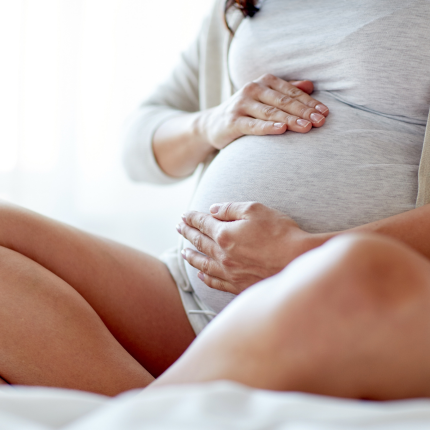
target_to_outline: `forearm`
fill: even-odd
[[[187,176],[194,172],[197,166],[216,150],[205,140],[201,112],[195,113],[186,113],[170,118],[162,124],[156,131],[154,135],[152,144],[155,157],[159,166],[167,175],[178,178]]]
[[[321,245],[331,238],[340,234],[349,233],[377,233],[397,239],[413,248],[426,257],[430,259],[430,204],[425,206],[390,217],[350,229],[337,232],[311,235],[310,247],[314,248]]]

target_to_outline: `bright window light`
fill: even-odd
[[[0,0],[0,48],[2,63],[0,70],[0,197],[50,216],[157,254],[176,243],[177,235],[174,226],[187,205],[194,185],[190,180],[176,186],[162,188],[146,184],[137,185],[127,178],[121,160],[121,131],[127,116],[171,73],[180,53],[195,37],[204,16],[215,0]],[[148,235],[145,225],[150,226]]]
[[[23,77],[21,94],[22,112],[20,126],[22,131],[21,156],[22,167],[27,170],[44,171],[51,169],[55,165],[58,155],[58,77],[59,29],[59,0],[54,0],[25,1],[24,20],[24,40]]]
[[[20,72],[22,13],[23,1],[17,0],[0,2],[0,50],[3,60],[0,83],[0,92],[1,96],[0,109],[1,126],[0,129],[0,172],[6,172],[11,171],[16,167],[18,158],[19,122],[18,124],[19,104],[19,82]]]

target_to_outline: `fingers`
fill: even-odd
[[[279,134],[283,134],[288,128],[287,124],[278,122],[276,123],[272,121],[266,121],[259,119],[252,118],[247,116],[242,116],[236,120],[236,126],[238,131],[243,135],[258,135],[260,136],[273,134],[274,135]]]
[[[210,275],[201,271],[198,274],[199,279],[203,281],[207,286],[213,289],[230,293],[236,295],[240,294],[244,290],[243,286],[233,284],[226,280],[222,278]],[[256,283],[262,280],[261,278],[255,277],[247,284],[247,287]]]
[[[183,213],[182,217],[183,221],[189,226],[193,227],[201,232],[205,235],[212,239],[214,239],[219,228],[220,222],[212,217],[211,215],[200,212],[194,211]]]
[[[323,104],[317,100],[312,97],[301,89],[289,82],[270,74],[268,74],[261,77],[257,82],[261,83],[270,88],[290,97],[298,99],[308,106],[313,108],[319,105],[322,106],[316,110],[322,113],[329,109]]]
[[[224,276],[223,270],[217,262],[211,258],[193,250],[188,248],[181,251],[182,257],[192,266],[207,275],[214,277],[223,278]]]
[[[220,291],[232,293],[237,295],[238,293],[237,289],[231,284],[229,282],[219,278],[217,278],[201,272],[199,272],[198,277],[209,287]]]
[[[325,118],[329,113],[328,108],[322,103],[310,96],[307,92],[313,92],[313,84],[309,81],[300,81],[288,82],[269,74],[245,85],[242,90],[243,101],[240,108],[241,112],[236,121],[238,131],[244,135],[258,135],[281,134],[288,130],[302,133],[306,133],[313,127],[321,127],[325,122]]]
[[[214,204],[210,207],[210,211],[213,216],[219,220],[224,221],[228,221],[243,220],[248,218],[250,214],[254,213],[264,206],[257,202],[227,202],[225,203],[218,203]]]
[[[185,223],[180,223],[177,227],[178,232],[194,246],[198,251],[207,255],[211,257],[215,257],[218,245],[210,238],[202,233],[198,230],[194,228],[189,226]]]
[[[281,108],[284,103],[288,104],[294,101],[298,101],[307,107],[314,109],[314,113],[323,115],[324,117],[328,115],[329,111],[325,105],[312,97],[304,91],[291,83],[270,74],[267,74],[258,79],[255,83],[262,85],[270,89],[282,94],[281,98],[285,98],[273,106]],[[260,99],[262,101],[266,104],[272,104],[273,97],[270,97],[270,90],[264,97],[269,97],[269,103],[267,101]],[[255,91],[255,87],[251,86],[248,91]],[[279,98],[279,94],[274,96]],[[311,81],[302,81],[306,83]],[[295,115],[300,116],[297,112]],[[290,112],[289,113],[294,114],[294,112]],[[313,90],[313,83],[312,88]]]
[[[303,81],[289,81],[290,83],[303,91],[308,94],[311,94],[314,90],[314,86],[312,82],[313,81],[305,80]]]
[[[198,276],[208,287],[222,291],[237,294],[236,290],[232,284],[222,278],[225,276],[222,269],[212,258],[203,255],[188,248],[181,251],[182,256],[190,265],[199,270]]]
[[[288,94],[268,88],[262,90],[259,95],[259,100],[266,105],[271,106],[278,111],[285,112],[295,117],[302,118],[311,122],[314,127],[319,127],[323,125],[325,121],[325,116],[316,109],[315,106],[319,106],[319,102],[314,99],[302,91],[288,83],[293,90],[286,92]],[[270,116],[263,119],[272,119]]]
[[[268,121],[272,121],[275,123],[279,123],[286,124],[287,129],[297,132],[306,133],[312,128],[312,122],[302,118],[304,118],[287,113],[287,111],[279,109],[273,105],[277,102],[276,98],[276,97],[272,97],[272,105],[256,102],[251,102],[248,106],[247,113],[257,119]],[[315,110],[306,107],[305,109],[301,109],[303,112],[310,109],[312,111],[305,114],[309,117]],[[292,106],[291,113],[294,109],[298,112],[300,111],[300,107]],[[276,92],[270,89],[274,94]],[[266,100],[270,103],[267,97]],[[281,99],[278,96],[277,99]]]

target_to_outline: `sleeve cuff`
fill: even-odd
[[[126,124],[123,136],[123,141],[125,145],[123,160],[127,172],[133,181],[146,182],[157,184],[171,184],[179,182],[183,179],[171,177],[162,171],[155,158],[152,147],[153,135],[161,123],[169,118],[177,115],[181,113],[180,111],[168,108],[155,106],[144,106],[131,116]]]

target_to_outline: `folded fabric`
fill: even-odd
[[[14,430],[66,429],[71,430],[133,430],[137,429],[154,430],[168,429],[207,430],[217,429],[228,430],[238,429],[291,430],[395,430],[399,429],[418,430],[430,428],[430,399],[409,400],[390,402],[376,402],[348,400],[297,393],[282,393],[253,389],[228,382],[211,383],[168,387],[149,390],[136,390],[125,393],[113,399],[76,391],[42,388],[1,388],[0,393],[0,428]]]

